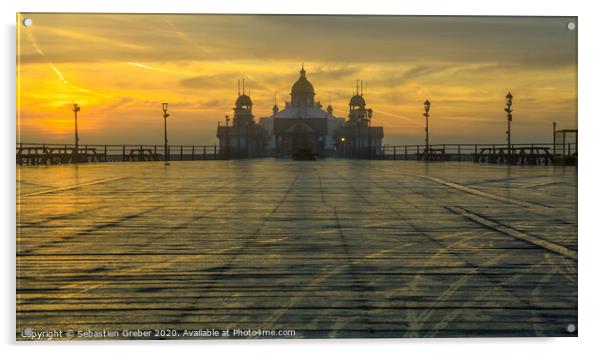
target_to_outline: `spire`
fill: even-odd
[[[359,93],[359,81],[361,80],[357,79],[356,80],[356,91],[355,95],[358,95]]]
[[[240,79],[238,79],[238,96],[242,95],[241,94],[240,89]]]
[[[275,115],[279,112],[279,108],[277,104],[277,91],[275,88],[274,93],[274,106],[272,107],[272,111],[273,115]]]
[[[245,87],[244,76],[242,79],[242,92],[244,96],[245,93]]]
[[[304,64],[302,61],[302,67],[300,71],[301,76],[304,77],[305,77],[305,74],[306,72],[304,68]]]

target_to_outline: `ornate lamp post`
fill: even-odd
[[[370,107],[367,111],[368,125],[368,146],[369,150],[368,157],[370,160],[372,156],[372,149],[371,130],[371,120],[373,112],[371,108]]]
[[[230,119],[228,115],[225,116],[226,124],[226,158],[229,159],[229,147],[230,143],[229,138],[229,123]]]
[[[509,91],[506,97],[506,106],[508,106],[504,109],[507,113],[507,133],[506,131],[507,137],[507,148],[508,154],[510,157],[511,151],[511,132],[512,112],[512,108],[511,110],[513,96]]]
[[[556,126],[557,124],[554,120],[553,125],[553,148],[552,146],[553,152],[553,156],[557,155],[556,154]]]
[[[78,113],[81,109],[79,105],[75,102],[73,105],[72,111],[74,112],[75,128],[75,148],[73,152],[73,154],[75,162],[79,162],[79,146],[78,125]]]
[[[429,128],[428,121],[430,116],[429,112],[431,103],[427,98],[424,104],[425,113],[422,114],[425,118],[426,122],[425,132],[426,154],[427,159],[428,157],[430,148],[429,145]]]
[[[167,127],[167,119],[170,115],[167,113],[168,107],[168,103],[162,103],[163,116],[164,120],[164,160],[166,164],[168,164],[169,158],[168,148]]]

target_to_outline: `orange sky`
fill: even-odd
[[[327,105],[330,95],[336,116],[347,116],[347,103],[358,79],[364,79],[364,97],[374,112],[373,124],[385,127],[385,144],[414,144],[423,142],[423,102],[428,97],[432,102],[430,126],[431,143],[475,142],[505,142],[504,97],[510,89],[514,96],[513,142],[551,141],[551,121],[557,121],[560,128],[576,128],[577,33],[566,29],[569,18],[309,16],[56,14],[21,14],[18,20],[18,142],[73,143],[73,116],[70,105],[76,101],[82,108],[79,116],[80,144],[104,143],[161,144],[163,133],[161,102],[170,102],[169,135],[172,144],[214,144],[217,121],[231,113],[236,96],[238,78],[244,77],[253,100],[255,118],[270,115],[276,91],[278,106],[283,107],[302,62],[316,90],[316,99]],[[33,25],[26,29],[20,23],[24,17],[33,19]]]

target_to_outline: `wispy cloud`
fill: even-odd
[[[151,66],[139,63],[133,62],[129,62],[126,64],[133,66],[144,69],[153,71],[160,72],[168,74],[173,74],[176,72],[158,67]]]
[[[255,118],[269,115],[276,93],[278,106],[284,106],[303,60],[309,79],[316,89],[316,99],[326,103],[330,99],[337,115],[344,117],[348,115],[348,103],[357,79],[364,79],[366,101],[374,111],[374,122],[385,126],[386,140],[401,142],[422,141],[423,131],[422,104],[427,97],[431,99],[435,137],[464,137],[480,134],[492,140],[503,139],[503,106],[505,93],[512,91],[515,96],[517,136],[548,137],[548,121],[555,120],[565,127],[574,126],[576,121],[576,33],[566,31],[566,18],[514,18],[355,16],[166,15],[66,14],[28,14],[34,21],[34,27],[20,29],[27,36],[22,36],[20,66],[23,91],[21,104],[22,134],[43,139],[42,130],[31,129],[35,122],[50,124],[43,116],[64,117],[71,103],[78,102],[83,106],[82,116],[97,123],[85,138],[102,141],[127,137],[140,142],[144,139],[159,139],[160,102],[171,102],[173,140],[185,143],[210,143],[215,141],[215,125],[226,114],[230,114],[236,97],[236,81],[244,77],[253,99]],[[117,125],[125,130],[118,134],[107,127]],[[59,130],[63,125],[53,122],[52,129]]]

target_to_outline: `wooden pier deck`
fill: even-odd
[[[276,338],[520,336],[575,336],[566,327],[577,322],[577,179],[575,167],[482,165],[457,162],[431,164],[409,161],[321,160],[312,162],[266,159],[229,161],[175,161],[168,167],[159,162],[18,167],[17,270],[17,339],[23,340],[23,329],[72,331],[177,330],[162,338],[199,339],[183,336],[183,330],[212,329],[288,330]]]

